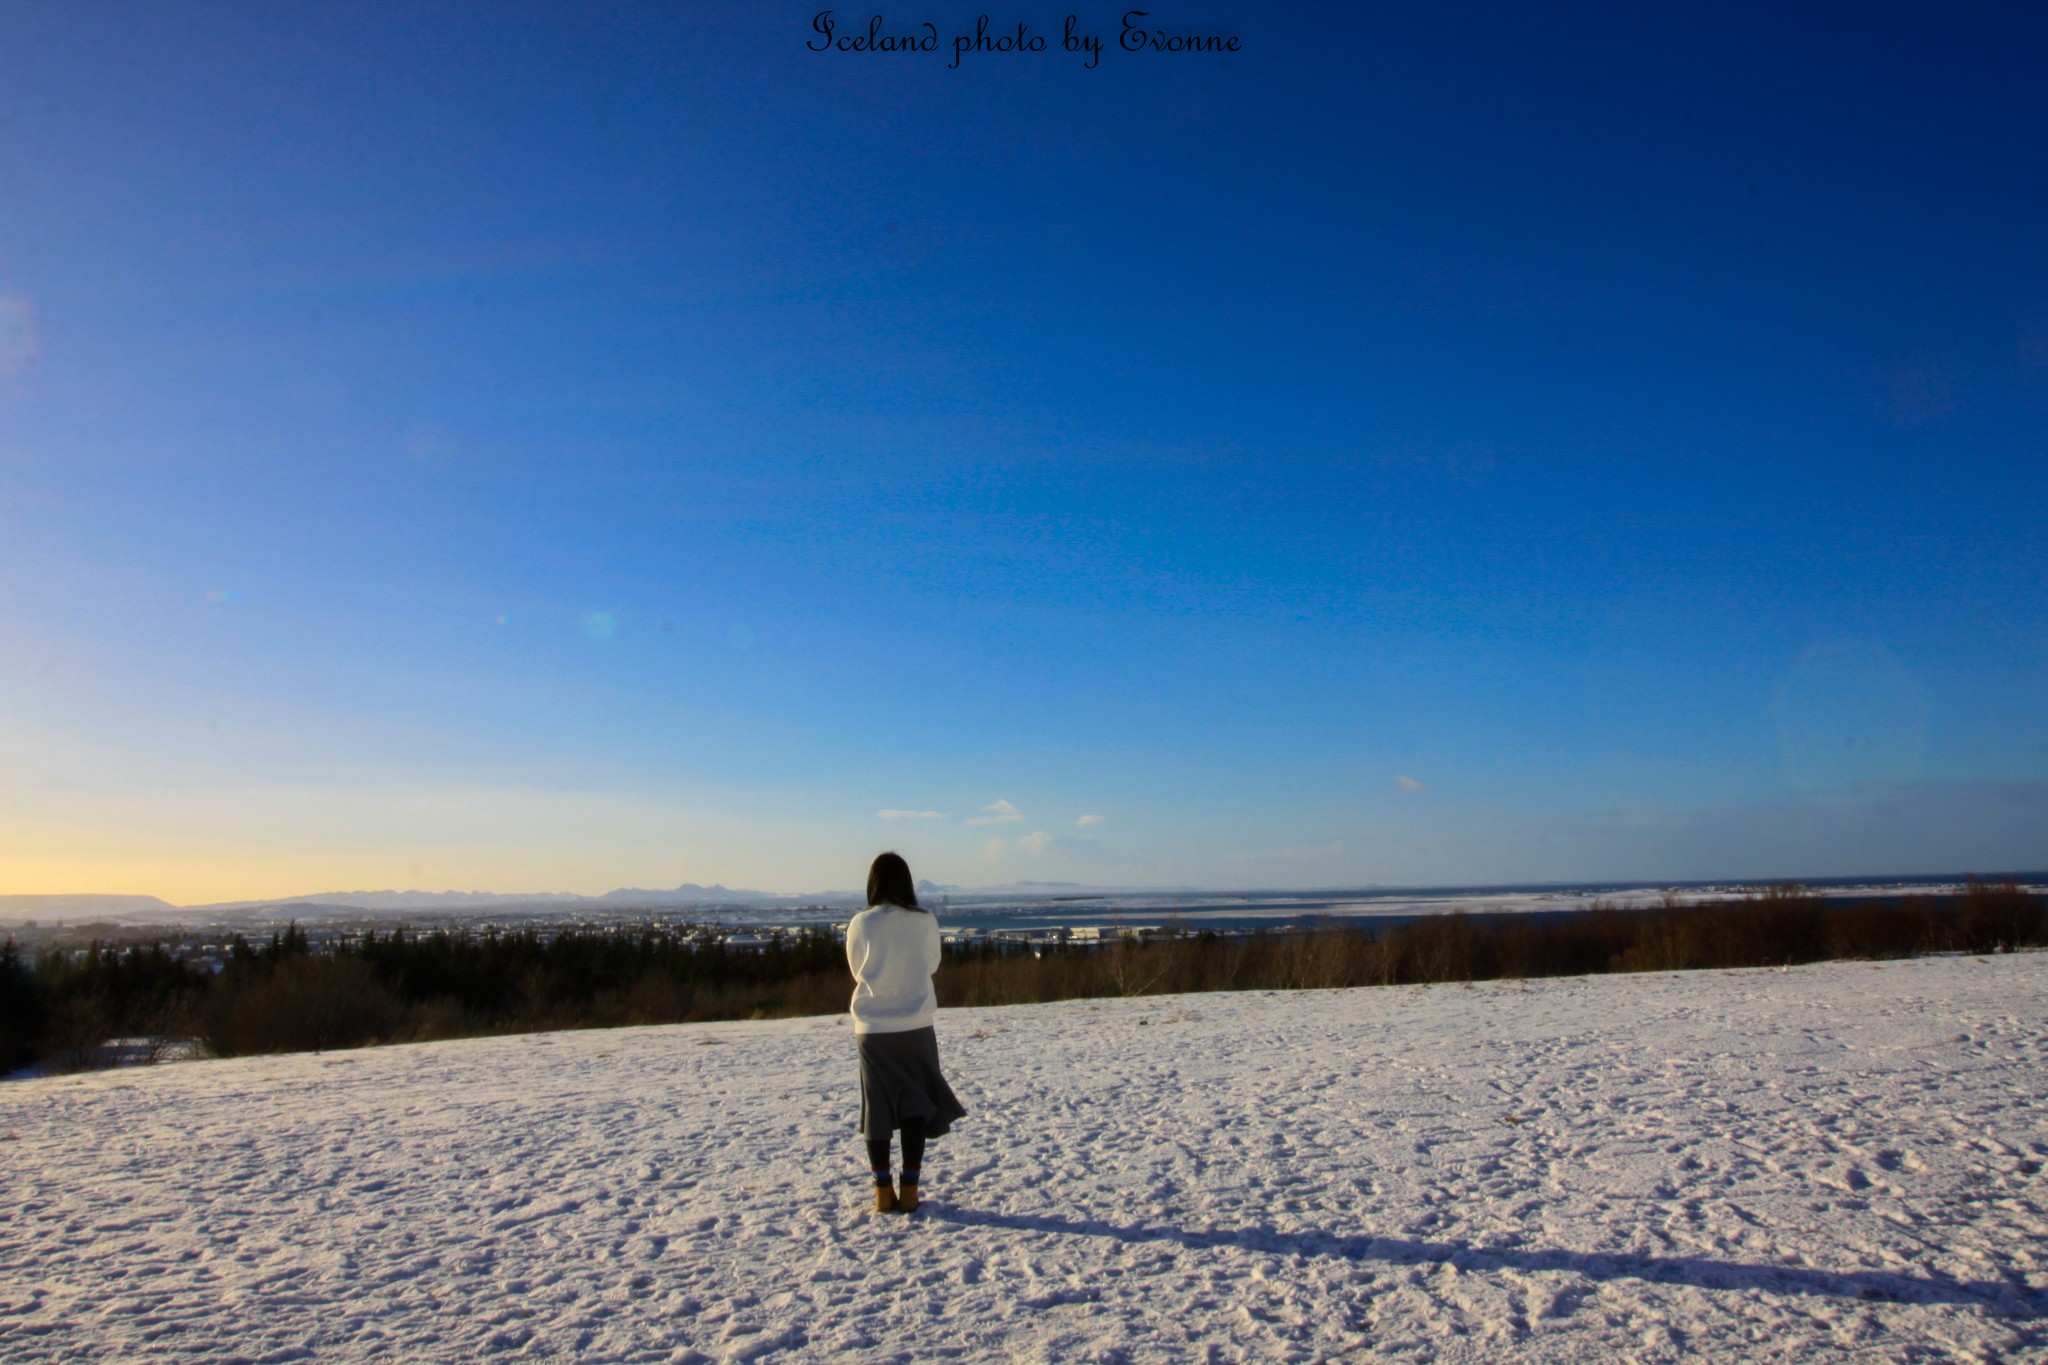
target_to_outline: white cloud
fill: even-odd
[[[1075,847],[1092,848],[1088,841],[1056,836],[1040,830],[1014,838],[990,837],[981,844],[982,856],[992,862],[1003,862],[1019,852],[1036,857],[1045,855],[1049,848],[1063,854]]]
[[[903,820],[937,820],[946,818],[942,812],[887,808],[877,811],[879,818],[890,821]]]
[[[1086,828],[1104,824],[1106,818],[1099,814],[1082,814],[1076,821],[1077,828]]]
[[[1396,774],[1392,779],[1394,786],[1402,793],[1417,793],[1427,790],[1425,783],[1411,776],[1403,774]]]
[[[982,826],[1012,823],[1022,823],[1027,818],[1020,810],[1007,800],[1000,799],[981,808],[981,814],[967,819],[965,823],[971,826]]]

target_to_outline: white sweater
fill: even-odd
[[[929,1027],[935,1021],[936,997],[931,978],[941,961],[941,935],[934,915],[885,904],[868,908],[853,917],[846,932],[847,958],[856,981],[850,1008],[857,1033],[903,1032]]]

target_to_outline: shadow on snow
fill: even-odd
[[[1230,1247],[1265,1254],[1328,1257],[1402,1265],[1447,1264],[1473,1271],[1571,1272],[1597,1281],[1630,1279],[1719,1290],[1812,1295],[1872,1302],[1961,1305],[1981,1308],[2007,1318],[2037,1319],[2048,1317],[2044,1296],[2019,1282],[1964,1282],[1943,1277],[1874,1271],[1834,1272],[1795,1266],[1755,1265],[1684,1256],[1660,1257],[1623,1253],[1590,1253],[1543,1249],[1481,1247],[1369,1235],[1345,1237],[1322,1233],[1284,1233],[1267,1229],[1197,1230],[1158,1226],[1120,1226],[1103,1220],[1028,1214],[1010,1214],[926,1204],[931,1219],[965,1226],[1108,1238],[1126,1243],[1173,1242],[1194,1250]]]

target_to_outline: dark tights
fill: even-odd
[[[919,1171],[926,1140],[926,1124],[923,1118],[905,1119],[901,1125],[903,1154],[903,1169],[907,1171]],[[871,1168],[878,1171],[889,1169],[891,1140],[886,1137],[882,1139],[869,1139],[867,1145]]]

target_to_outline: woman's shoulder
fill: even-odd
[[[922,909],[914,910],[888,903],[869,906],[856,913],[849,922],[849,926],[870,924],[879,919],[890,917],[908,918],[915,917],[920,920],[929,920],[935,923],[935,918],[930,911]]]

